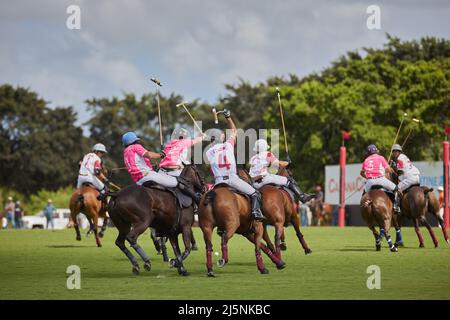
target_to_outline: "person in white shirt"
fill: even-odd
[[[416,184],[420,184],[420,171],[415,167],[407,156],[403,152],[402,147],[398,144],[393,144],[392,151],[393,159],[395,163],[397,170],[399,181],[398,185],[398,189],[402,192],[409,188],[411,186]]]
[[[234,122],[231,118],[230,111],[225,109],[223,113],[227,121],[227,126],[232,132],[227,141],[224,141],[225,137],[224,133],[218,129],[212,129],[208,130],[211,146],[206,152],[206,156],[214,176],[215,181],[215,185],[223,183],[228,185],[245,194],[249,195],[251,199],[252,215],[255,220],[261,221],[265,219],[260,209],[261,203],[261,195],[255,188],[240,178],[237,173],[236,163],[234,153],[234,146],[236,142],[237,132]]]
[[[107,186],[109,182],[102,172],[102,163],[101,158],[107,153],[106,149],[104,145],[100,143],[94,145],[91,152],[85,155],[82,160],[80,166],[78,179],[77,184],[77,188],[79,188],[85,183],[89,183],[93,185],[100,193],[98,199],[102,201],[106,200]],[[105,183],[101,182],[104,181]]]
[[[269,145],[265,139],[260,139],[255,142],[253,150],[257,152],[249,161],[251,167],[249,173],[254,182],[254,187],[258,189],[267,184],[273,184],[287,187],[294,192],[294,193],[303,204],[311,199],[315,196],[305,194],[300,188],[293,177],[286,177],[269,173],[269,169],[271,166],[278,167],[278,166],[285,167],[289,166],[291,162],[278,160],[272,152],[268,151]]]

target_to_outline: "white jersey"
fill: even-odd
[[[268,168],[270,167],[271,163],[277,160],[277,159],[271,152],[266,151],[258,153],[251,158],[249,164],[250,162],[251,167],[249,173],[252,178],[254,177],[261,176],[266,176],[268,173]]]
[[[400,154],[396,161],[397,165],[397,169],[403,171],[403,174],[398,179],[402,180],[412,175],[419,175],[420,171],[414,166],[410,160],[404,153]]]
[[[86,176],[95,176],[94,170],[97,169],[101,169],[101,160],[99,156],[98,156],[94,153],[90,153],[85,155],[82,161],[79,172],[79,175]]]
[[[237,174],[236,163],[234,153],[234,149],[235,139],[231,138],[224,143],[219,143],[214,145],[206,152],[206,156],[211,167],[211,169],[215,178],[226,176],[228,176],[231,174]]]

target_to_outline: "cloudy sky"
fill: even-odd
[[[167,0],[163,1],[143,0],[0,0],[0,82],[30,87],[54,105],[74,106],[79,113],[80,124],[88,118],[83,100],[92,97],[120,95],[125,91],[139,94],[155,90],[148,78],[155,76],[163,81],[162,93],[167,94],[173,91],[190,99],[199,98],[213,103],[224,92],[224,83],[237,83],[239,77],[254,83],[263,81],[272,76],[287,76],[290,72],[301,76],[313,72],[319,72],[331,62],[349,50],[382,46],[386,32],[404,39],[412,39],[429,35],[450,38],[450,0],[368,1],[344,0],[337,1],[299,0]],[[74,4],[81,8],[81,30],[70,30],[66,27],[67,7]],[[377,4],[381,10],[381,30],[369,30],[366,25],[368,5]]]

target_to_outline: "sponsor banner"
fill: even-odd
[[[364,178],[360,176],[360,171],[363,164],[348,164],[346,167],[346,177],[345,190],[346,204],[351,205],[359,205],[360,200],[365,182]],[[418,168],[421,173],[420,178],[421,185],[431,187],[435,189],[435,193],[439,186],[443,186],[443,166],[442,162],[414,162],[414,165]],[[339,175],[339,165],[330,165],[325,167],[325,201],[334,205],[339,204],[339,188],[340,184]]]

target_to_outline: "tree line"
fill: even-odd
[[[295,75],[271,78],[261,83],[251,84],[241,79],[237,85],[225,85],[226,92],[213,106],[230,109],[238,127],[245,130],[251,128],[282,128],[275,88],[280,87],[289,147],[295,175],[305,189],[310,189],[314,184],[324,182],[324,165],[338,163],[339,148],[342,143],[341,130],[351,131],[351,138],[346,144],[348,148],[348,163],[363,161],[366,145],[375,142],[386,156],[404,113],[421,120],[419,124],[406,120],[400,138],[400,142],[411,132],[405,147],[407,153],[414,160],[436,160],[440,158],[443,127],[450,124],[450,40],[431,37],[406,42],[388,35],[386,43],[382,49],[365,48],[359,51],[348,52],[322,71],[301,78]],[[124,132],[132,130],[139,134],[147,148],[159,151],[159,134],[155,92],[138,97],[132,93],[125,93],[123,97],[102,97],[85,100],[90,119],[84,124],[90,134],[84,137],[82,127],[76,124],[77,115],[72,106],[50,108],[47,102],[31,89],[4,84],[0,88],[0,186],[15,190],[28,197],[45,189],[52,191],[75,184],[78,172],[78,162],[95,141],[104,143],[110,152],[105,160],[106,167],[117,169],[123,167],[121,137]],[[174,93],[160,98],[163,121],[163,133],[166,143],[174,127],[193,127],[189,116],[174,106],[183,101],[183,96]],[[197,100],[189,104],[189,108],[195,118],[203,122],[204,129],[214,127],[210,104]],[[125,170],[114,170],[113,180],[122,185],[132,183]],[[280,145],[281,158],[286,156]]]

